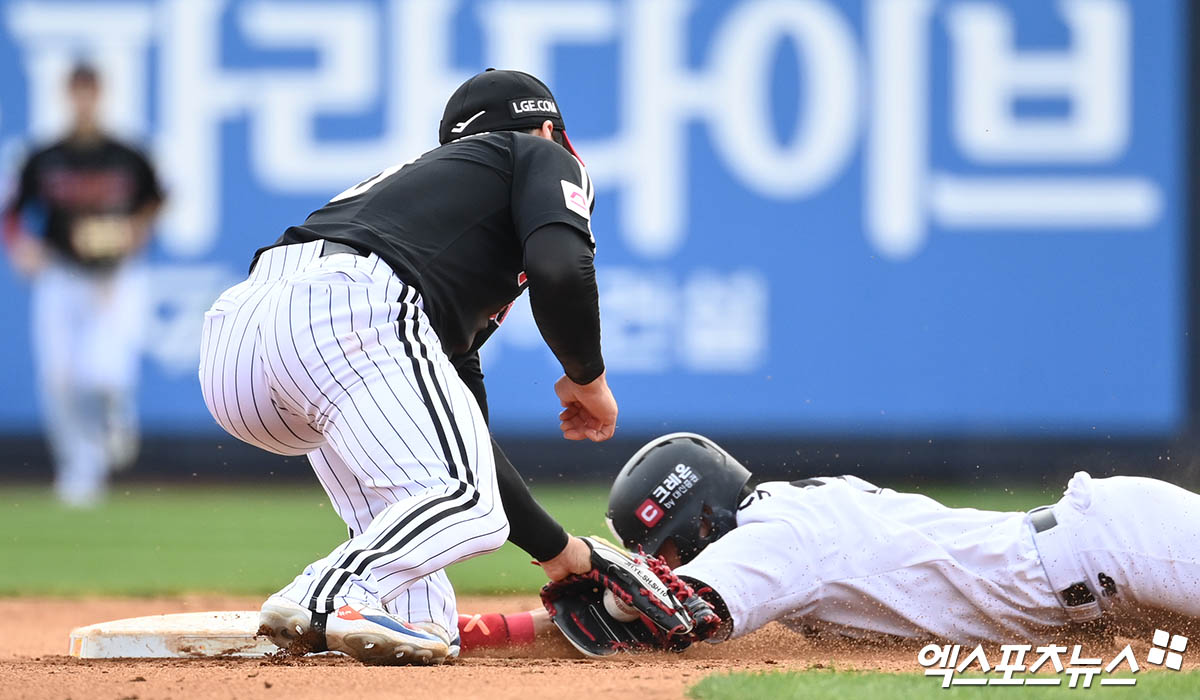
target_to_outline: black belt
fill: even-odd
[[[349,254],[362,257],[366,257],[370,254],[361,250],[351,245],[336,241],[328,240],[324,240],[321,257],[325,257],[337,254]]]

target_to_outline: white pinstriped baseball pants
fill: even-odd
[[[420,297],[376,257],[341,253],[322,257],[322,241],[274,248],[262,254],[249,279],[224,292],[205,316],[199,376],[205,401],[216,421],[236,438],[280,455],[307,455],[327,495],[349,528],[351,538],[296,577],[280,594],[321,613],[334,610],[334,596],[381,601],[389,611],[414,622],[435,621],[453,633],[457,614],[453,591],[443,570],[448,564],[496,549],[505,542],[509,526],[499,498],[488,431],[474,397],[457,376],[425,314]]]

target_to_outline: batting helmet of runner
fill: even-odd
[[[673,544],[681,563],[687,563],[702,550],[735,527],[737,506],[747,491],[751,473],[741,464],[713,441],[695,433],[673,433],[653,440],[636,452],[621,469],[610,491],[607,520],[615,536],[629,549],[636,550],[639,546],[648,554],[658,554],[669,541]]]

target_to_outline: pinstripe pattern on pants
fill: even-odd
[[[499,499],[489,437],[479,407],[442,350],[416,291],[402,282],[375,256],[338,254],[322,257],[320,241],[265,251],[247,280],[223,293],[205,317],[200,377],[205,402],[217,422],[236,438],[281,455],[307,454],[322,486],[349,529],[351,538],[300,574],[281,594],[321,612],[333,611],[338,595],[379,600],[390,610],[415,620],[455,624],[454,595],[442,569],[451,563],[498,548],[506,540],[508,524]]]

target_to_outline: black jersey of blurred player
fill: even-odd
[[[141,153],[109,137],[103,137],[95,141],[79,142],[66,139],[34,153],[23,166],[14,208],[19,211],[28,208],[40,208],[44,221],[42,228],[44,240],[55,251],[80,265],[93,268],[110,266],[119,260],[81,256],[72,243],[72,228],[80,218],[90,216],[130,216],[146,205],[163,199],[163,191],[151,165]]]
[[[340,194],[298,226],[290,227],[273,246],[327,239],[377,254],[401,279],[421,291],[425,309],[448,355],[461,355],[479,347],[524,287],[523,252],[525,241],[537,229],[556,222],[569,225],[594,245],[589,224],[595,193],[581,162],[555,142],[522,132],[504,131],[471,136],[443,145],[406,164],[388,169]]]

